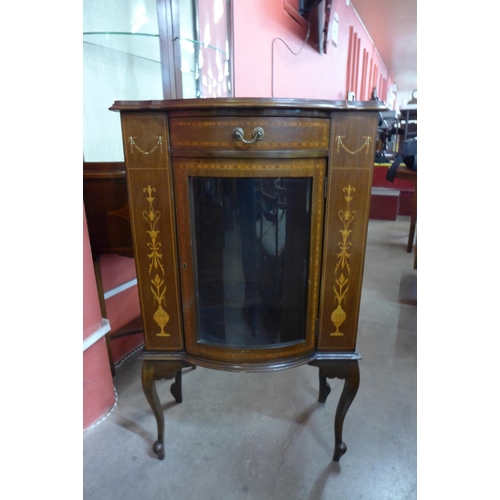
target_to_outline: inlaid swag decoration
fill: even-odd
[[[130,150],[131,154],[134,154],[134,149],[145,155],[148,155],[152,153],[160,146],[160,150],[162,153],[163,137],[161,136],[154,136],[157,140],[157,142],[154,147],[150,150],[146,151],[139,147],[135,142],[135,137],[130,136],[128,140],[128,141],[130,145]]]
[[[344,144],[342,140],[346,137],[344,136],[337,136],[336,141],[337,139],[337,154],[340,150],[340,146],[341,147],[348,153],[352,155],[354,155],[360,152],[366,147],[365,155],[366,154],[368,154],[370,150],[369,146],[371,142],[371,137],[367,136],[362,136],[365,140],[363,144],[357,149],[353,151],[347,148]]]

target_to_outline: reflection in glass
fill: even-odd
[[[179,3],[179,35],[176,39],[180,45],[181,72],[182,82],[182,98],[193,98],[230,97],[232,94],[230,68],[230,15],[231,2],[227,0],[184,0]]]
[[[311,178],[238,178],[190,177],[190,188],[194,256],[197,300],[198,341],[232,346],[266,346],[305,340],[307,308],[307,294],[311,213]]]

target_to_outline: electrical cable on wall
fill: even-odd
[[[306,44],[309,38],[310,32],[310,23],[308,23],[308,28],[305,40],[300,48],[297,52],[294,52],[282,38],[274,38],[272,41],[272,65],[271,82],[272,88],[271,97],[274,97],[274,49],[276,41],[281,41],[288,49],[293,55],[298,56],[301,52]]]

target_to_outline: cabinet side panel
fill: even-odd
[[[134,168],[167,168],[168,162],[167,119],[162,113],[143,113],[139,112],[129,113],[122,113],[122,130],[127,169]]]
[[[376,129],[376,114],[346,113],[334,116],[331,162],[328,177],[328,191],[326,204],[324,245],[318,339],[316,348],[320,351],[351,351],[355,350],[363,272],[373,170],[374,144]]]
[[[183,349],[182,326],[179,293],[179,284],[173,204],[172,181],[165,139],[167,133],[165,117],[160,114],[150,115],[141,115],[125,115],[122,119],[131,221],[142,316],[143,320],[146,350],[161,351],[177,351]]]

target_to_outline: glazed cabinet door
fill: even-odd
[[[319,265],[323,216],[323,198],[326,158],[287,159],[203,158],[177,158],[172,159],[175,187],[186,353],[214,360],[238,363],[287,359],[312,353],[314,349],[319,285]]]

